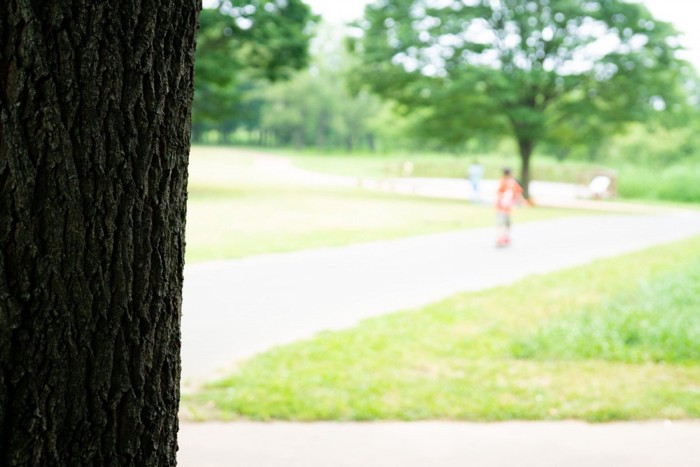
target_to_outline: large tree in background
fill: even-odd
[[[229,127],[246,123],[257,110],[251,107],[246,95],[258,80],[275,81],[288,78],[292,72],[307,66],[309,43],[314,33],[315,17],[308,6],[301,0],[221,0],[212,3],[201,12],[198,38],[196,72],[196,93],[193,114],[195,129],[205,125],[216,126],[224,121]]]
[[[670,109],[682,102],[682,89],[679,83],[686,65],[673,56],[677,47],[676,32],[669,24],[656,21],[643,5],[614,0],[379,0],[366,8],[364,19],[358,23],[363,35],[354,45],[364,64],[358,70],[358,79],[379,94],[396,101],[407,111],[419,116],[423,135],[456,145],[474,135],[487,133],[512,136],[516,140],[521,160],[521,177],[527,193],[530,176],[530,160],[536,145],[544,141],[570,145],[578,138],[594,139],[617,132],[628,122],[644,120],[651,113]]]
[[[180,366],[180,322],[186,198],[196,21],[199,7],[196,1],[97,2],[85,0],[42,2],[7,0],[0,5],[0,287],[0,465],[172,465],[176,464]]]

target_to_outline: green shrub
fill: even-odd
[[[647,199],[652,200],[682,202],[700,202],[700,164],[689,162],[663,168],[626,166],[619,171],[618,190],[620,196],[624,198]]]

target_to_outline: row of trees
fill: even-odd
[[[694,68],[677,58],[677,33],[671,25],[654,19],[643,5],[612,0],[589,0],[578,2],[563,0],[484,0],[445,2],[422,0],[381,0],[367,7],[364,18],[354,25],[354,39],[348,41],[351,53],[333,47],[316,51],[310,68],[290,74],[289,70],[307,66],[307,57],[300,46],[295,60],[284,64],[282,73],[260,73],[256,63],[246,63],[245,73],[235,72],[238,79],[229,81],[224,93],[212,93],[206,75],[200,74],[195,103],[195,140],[206,140],[206,129],[211,137],[225,139],[243,129],[253,144],[372,149],[403,144],[459,151],[476,138],[512,139],[521,158],[521,177],[526,188],[530,178],[530,162],[536,147],[563,157],[572,154],[600,155],[601,146],[636,122],[667,126],[698,119],[688,94],[698,93]],[[202,23],[204,37],[221,35],[227,22],[241,21],[222,7],[205,11],[206,16],[228,19]],[[308,12],[292,17],[294,25],[276,32],[310,38],[318,23]],[[200,51],[201,59],[222,74],[226,68],[226,54],[208,55],[206,44]],[[327,34],[319,44],[340,43]],[[240,60],[229,65],[240,70]]]
[[[269,76],[261,74],[254,64],[250,64],[241,72],[239,64],[232,63],[221,53],[209,54],[206,47],[198,49],[202,58],[198,63],[198,81],[193,119],[193,139],[198,142],[240,142],[272,146],[293,146],[300,149],[309,146],[324,148],[341,148],[348,151],[359,149],[371,150],[375,149],[380,118],[388,113],[388,107],[367,91],[350,92],[347,75],[353,60],[343,48],[340,35],[321,25],[319,34],[325,37],[317,39],[314,51],[310,56],[304,48],[295,62],[281,73]],[[206,19],[227,16],[221,9],[203,11],[203,33],[206,44],[221,31],[222,22]],[[295,23],[296,30],[319,28],[311,15],[299,16],[304,19]]]

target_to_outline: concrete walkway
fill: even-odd
[[[417,423],[324,423],[302,424],[276,423],[228,423],[185,424],[181,426],[179,464],[184,467],[584,467],[700,467],[700,422],[671,423],[667,422],[588,424],[577,422],[512,422],[485,424],[469,423],[423,422]]]

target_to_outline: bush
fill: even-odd
[[[680,202],[700,202],[700,164],[687,162],[665,168],[639,167],[627,166],[620,170],[618,182],[618,192],[621,197],[630,198]]]

